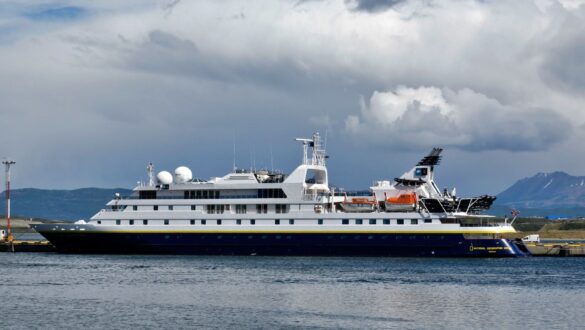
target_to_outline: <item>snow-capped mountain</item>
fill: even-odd
[[[508,205],[516,207],[536,208],[557,207],[580,207],[585,206],[585,176],[573,176],[563,172],[554,172],[550,173],[539,173],[532,177],[521,179],[504,191],[496,196],[498,205]]]

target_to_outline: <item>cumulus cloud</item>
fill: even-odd
[[[411,88],[400,86],[392,91],[374,92],[368,103],[362,100],[361,114],[347,116],[345,123],[345,130],[359,140],[366,139],[375,143],[399,149],[418,148],[436,146],[456,147],[472,151],[499,150],[521,151],[528,150],[544,150],[568,137],[572,127],[569,121],[550,109],[534,108],[520,108],[505,104],[470,89],[452,90],[448,88],[427,87]]]
[[[26,186],[42,185],[52,187],[66,184],[44,174],[44,162],[50,162],[56,172],[67,172],[68,186],[78,186],[99,176],[103,185],[119,185],[120,178],[135,181],[129,164],[137,164],[142,175],[143,160],[169,163],[169,168],[192,161],[201,167],[199,176],[216,175],[226,157],[225,168],[231,168],[232,137],[255,144],[278,144],[274,157],[292,159],[284,169],[290,169],[298,161],[290,137],[311,134],[316,129],[335,132],[328,149],[339,173],[353,172],[355,161],[373,157],[369,148],[359,148],[347,153],[347,139],[368,139],[367,146],[400,142],[404,149],[437,144],[471,150],[541,150],[538,156],[556,149],[559,155],[556,169],[571,171],[567,166],[579,167],[580,161],[563,161],[580,143],[580,129],[571,131],[564,118],[570,118],[576,125],[585,122],[582,73],[583,7],[580,0],[487,1],[465,0],[425,0],[247,1],[107,0],[99,1],[47,0],[40,6],[37,1],[26,0],[5,5],[0,15],[0,122],[9,123],[0,133],[0,155],[12,155],[29,175],[17,183]],[[370,171],[362,171],[350,177],[333,178],[338,184],[370,182]],[[371,173],[387,171],[383,154],[379,162],[369,162]],[[358,101],[361,94],[369,96],[360,109]],[[396,151],[391,158],[404,158],[407,153]],[[30,13],[42,14],[32,20]]]

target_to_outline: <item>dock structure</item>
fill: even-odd
[[[45,240],[41,241],[37,240],[15,240],[11,242],[5,241],[0,241],[0,252],[54,252],[56,251],[54,247],[50,242]]]
[[[585,257],[585,243],[581,242],[549,242],[545,243],[525,243],[526,246],[531,255],[536,257],[543,256],[568,257]]]

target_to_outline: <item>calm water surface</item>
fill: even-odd
[[[0,321],[1,329],[82,328],[86,329],[123,328],[153,328],[268,329],[291,328],[358,329],[583,329],[585,325],[585,258],[530,258],[502,260],[375,258],[237,257],[65,255],[52,253],[0,253],[0,294],[3,298]]]

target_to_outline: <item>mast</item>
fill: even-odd
[[[302,165],[316,165],[325,166],[325,160],[327,157],[325,151],[320,142],[320,137],[319,133],[314,133],[311,139],[303,138],[297,138],[294,140],[302,142],[303,146],[303,156]],[[309,162],[308,153],[308,147],[312,148],[311,158]]]
[[[154,166],[152,162],[151,161],[147,167],[147,170],[149,182],[148,185],[151,187],[155,185],[154,182]]]
[[[7,241],[12,245],[13,238],[11,230],[11,211],[10,188],[10,167],[16,163],[12,160],[6,160],[1,163],[5,165],[6,185],[6,208],[7,230]]]

